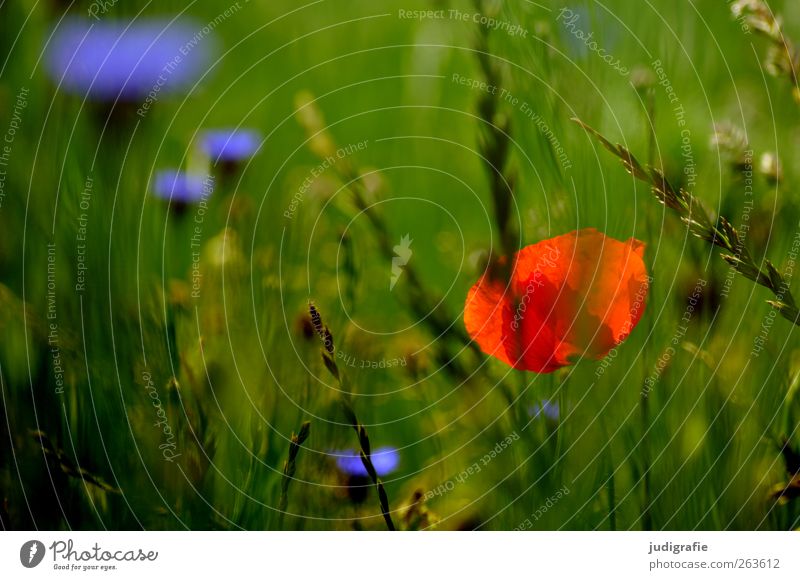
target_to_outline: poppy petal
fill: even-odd
[[[509,365],[514,366],[513,362],[506,352],[504,320],[509,320],[510,304],[505,297],[506,287],[502,282],[487,273],[470,290],[466,302],[464,318],[466,328],[469,334],[486,354],[494,356]]]
[[[496,275],[485,274],[470,291],[465,310],[465,323],[468,331],[483,351],[517,368],[545,373],[572,363],[579,357],[602,358],[628,336],[643,314],[649,279],[643,259],[645,244],[632,238],[626,242],[621,242],[590,228],[555,237],[524,248],[516,254],[509,283]]]

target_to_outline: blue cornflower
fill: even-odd
[[[395,448],[386,446],[373,450],[371,455],[371,459],[376,471],[379,476],[384,476],[394,471],[398,467],[400,458],[398,450]],[[345,475],[367,477],[368,474],[363,464],[358,451],[352,450],[343,451],[335,453],[337,466]]]
[[[233,163],[246,160],[253,156],[261,144],[262,136],[258,131],[249,129],[217,129],[204,131],[201,135],[200,147],[206,155],[211,158],[213,163],[222,162]]]
[[[541,415],[552,421],[558,421],[560,417],[560,410],[559,403],[556,401],[543,400],[540,404],[534,404],[529,410],[529,415],[536,420]]]
[[[210,53],[207,40],[197,37],[201,28],[186,21],[172,21],[165,19],[149,19],[130,22],[108,21],[97,22],[72,17],[60,24],[54,31],[47,47],[46,68],[50,75],[65,91],[103,101],[131,101],[142,100],[150,96],[155,100],[162,94],[177,90],[196,81],[207,68]]]
[[[214,181],[212,177],[200,174],[191,174],[176,170],[163,170],[156,174],[153,184],[153,193],[157,197],[180,204],[196,203],[213,193]]]

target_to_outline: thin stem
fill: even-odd
[[[341,402],[348,421],[356,433],[358,438],[360,449],[360,457],[365,468],[377,491],[382,514],[387,527],[391,531],[395,531],[396,529],[390,513],[389,501],[382,482],[379,478],[371,458],[371,447],[368,435],[365,427],[358,420],[347,396],[343,396]]]
[[[652,497],[651,493],[652,487],[650,470],[649,449],[647,445],[640,445],[644,463],[643,476],[643,490],[644,494],[642,511],[643,529],[649,531],[653,529],[651,509]],[[648,432],[650,424],[649,407],[648,403],[649,397],[640,397],[642,405],[640,406],[643,432]]]
[[[651,489],[651,477],[650,472],[651,466],[649,448],[646,444],[638,447],[641,454],[644,466],[642,515],[645,529],[652,530],[652,523],[651,506],[652,500]],[[656,149],[655,116],[655,95],[652,86],[645,91],[645,109],[648,149],[648,164],[653,165],[655,161]],[[647,438],[650,431],[650,420],[649,397],[639,397],[642,423],[642,439]],[[649,232],[656,232],[653,211],[646,211],[646,219]],[[653,336],[654,324],[653,317],[648,316],[648,336]],[[650,340],[643,344],[643,355],[646,360],[650,350]],[[654,288],[654,280],[650,285],[649,291],[653,296]],[[615,524],[612,519],[612,530]]]
[[[319,312],[313,303],[309,303],[309,312],[314,328],[324,343],[321,353],[324,365],[337,381],[341,395],[340,402],[348,422],[356,432],[359,443],[361,460],[377,491],[382,515],[389,530],[396,531],[391,515],[388,497],[371,459],[371,445],[365,426],[358,420],[350,400],[350,396],[343,386],[343,376],[338,367],[335,357],[335,351],[332,333],[324,324]]]
[[[290,442],[288,458],[284,465],[281,494],[278,507],[279,513],[278,528],[282,529],[283,521],[288,504],[288,492],[289,486],[294,477],[296,469],[296,461],[300,448],[308,437],[310,432],[310,422],[307,421],[302,424],[298,434],[292,434]]]

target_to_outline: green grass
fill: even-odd
[[[533,529],[794,529],[800,516],[796,502],[778,506],[766,497],[787,476],[777,439],[787,434],[797,449],[798,379],[800,371],[795,326],[777,316],[760,355],[750,355],[771,309],[769,292],[736,274],[725,297],[719,297],[731,270],[713,248],[695,237],[570,119],[576,115],[644,160],[648,157],[647,115],[639,93],[620,75],[579,43],[550,10],[522,1],[507,2],[497,18],[523,24],[528,38],[489,33],[490,59],[516,103],[500,102],[513,142],[506,171],[517,178],[512,218],[523,245],[586,226],[620,239],[641,238],[653,283],[645,316],[612,360],[582,362],[550,375],[523,374],[476,353],[461,342],[463,300],[482,270],[481,252],[499,248],[489,181],[476,146],[486,123],[477,115],[481,92],[452,82],[453,75],[484,79],[475,51],[480,27],[472,22],[398,20],[398,9],[443,7],[475,12],[469,2],[321,2],[303,9],[290,2],[249,3],[214,31],[219,59],[193,94],[160,98],[145,120],[125,111],[104,129],[107,111],[55,90],[38,57],[61,7],[5,0],[0,15],[0,134],[7,128],[20,87],[30,91],[9,162],[0,219],[2,427],[0,431],[0,515],[5,529],[344,529],[385,527],[374,488],[356,505],[327,451],[359,447],[315,338],[306,338],[297,325],[313,298],[340,351],[360,360],[407,358],[407,367],[357,369],[339,364],[373,449],[387,444],[400,449],[400,469],[382,478],[398,527],[408,527],[405,509],[418,489],[424,496],[478,462],[481,469],[425,503],[425,522],[411,527],[514,529],[529,521]],[[744,35],[723,1],[639,3],[618,0],[608,3],[574,2],[579,26],[632,70],[659,59],[686,115],[681,128],[663,86],[654,85],[654,159],[674,185],[686,185],[681,131],[688,129],[696,178],[692,190],[714,214],[724,213],[739,228],[743,213],[743,177],[709,146],[714,124],[726,119],[745,128],[754,157],[777,150],[785,175],[777,187],[756,170],[747,244],[754,256],[784,268],[800,225],[795,158],[798,107],[787,81],[764,72],[765,40]],[[369,142],[347,160],[356,170],[380,169],[379,208],[392,246],[410,233],[413,267],[430,300],[454,327],[440,336],[419,320],[407,272],[389,292],[391,261],[381,252],[380,237],[344,189],[337,171],[328,171],[288,221],[282,214],[318,161],[295,114],[295,97],[309,90],[338,145]],[[202,226],[201,298],[191,298],[193,208],[177,219],[146,188],[158,168],[188,166],[199,129],[241,124],[270,137],[240,175],[215,190]],[[75,292],[79,201],[88,175],[94,180],[88,218],[86,291]],[[176,461],[164,461],[158,418],[142,377],[148,371],[175,438]],[[278,512],[291,438],[306,420],[311,432],[297,455],[284,518]],[[697,279],[707,280],[720,301],[715,314],[708,293],[683,332],[678,329]],[[107,18],[179,12],[185,3],[114,5]],[[56,319],[47,319],[48,243],[55,243]],[[546,399],[560,402],[561,421],[529,421],[528,409]],[[675,353],[646,399],[642,387],[677,334]],[[201,24],[212,20],[227,6],[203,0],[186,10]],[[47,331],[57,323],[64,387],[60,395]],[[566,170],[528,108],[550,128],[571,162]],[[520,437],[484,466],[480,459],[513,432]],[[33,430],[43,430],[63,456],[45,455]],[[786,35],[800,39],[800,21],[794,12],[786,14]],[[102,490],[67,466],[82,468],[118,491]],[[457,358],[447,369],[437,357],[443,348]],[[224,267],[215,251],[227,227]],[[565,485],[568,493],[541,509]]]

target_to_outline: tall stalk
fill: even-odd
[[[722,215],[716,221],[712,219],[695,196],[682,188],[675,189],[668,181],[661,170],[651,166],[644,167],[623,145],[614,145],[598,132],[577,118],[572,119],[591,135],[595,136],[606,149],[619,158],[627,171],[636,178],[648,184],[658,201],[676,212],[695,236],[730,253],[721,255],[739,274],[772,292],[776,300],[766,300],[783,318],[800,326],[800,313],[795,299],[790,291],[788,282],[769,259],[765,259],[761,264],[757,263],[732,224]]]
[[[350,394],[343,385],[343,376],[339,369],[335,359],[335,350],[332,333],[323,322],[319,312],[313,303],[309,303],[309,313],[315,330],[324,343],[321,352],[324,365],[339,384],[340,402],[348,423],[356,432],[359,444],[361,461],[374,485],[378,494],[381,512],[387,527],[391,532],[396,530],[391,514],[388,497],[382,482],[379,478],[371,458],[371,445],[365,426],[358,420],[350,399]]]

